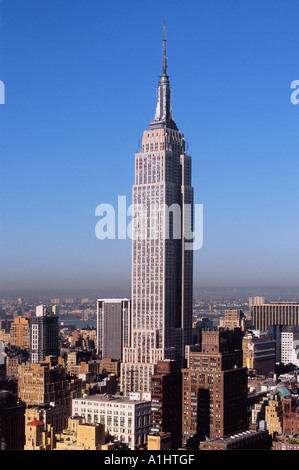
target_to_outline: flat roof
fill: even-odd
[[[251,430],[247,430],[230,436],[218,439],[216,439],[210,442],[223,443],[223,442],[230,443],[236,442],[242,440],[247,437],[251,437],[255,435],[262,434],[266,433],[265,432],[264,430],[257,430],[259,431]],[[208,443],[210,441],[205,441],[205,443]]]
[[[128,404],[132,404],[151,403],[151,401],[149,400],[138,400],[130,399],[130,397],[126,396],[115,396],[111,395],[95,394],[96,395],[92,395],[85,397],[74,398],[73,400],[82,401],[96,402],[115,403]]]

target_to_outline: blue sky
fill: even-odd
[[[99,0],[1,0],[0,8],[0,78],[5,84],[5,105],[0,105],[0,141],[1,163],[0,208],[0,281],[2,289],[108,288],[111,284],[120,288],[130,288],[131,240],[98,240],[95,235],[95,207],[102,203],[116,204],[118,195],[125,195],[130,205],[134,171],[134,155],[143,132],[154,117],[158,79],[161,69],[163,23],[166,18],[168,67],[173,93],[172,107],[175,121],[187,140],[192,158],[192,175],[196,203],[204,205],[204,245],[194,256],[194,286],[224,286],[299,285],[299,199],[298,195],[299,153],[299,107],[290,103],[291,81],[299,79],[298,53],[299,37],[298,26],[299,0],[120,1],[106,2]]]

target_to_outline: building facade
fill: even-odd
[[[225,328],[233,329],[236,328],[240,328],[244,331],[250,325],[250,321],[246,320],[246,316],[242,310],[232,309],[230,309],[225,311],[225,316],[224,318],[220,318],[220,321],[219,326]]]
[[[267,401],[265,408],[265,420],[267,429],[270,435],[274,436],[276,434],[282,434],[283,430],[283,412],[282,399],[277,395],[272,395]]]
[[[263,303],[259,303],[251,306],[251,323],[255,330],[266,331],[270,325],[298,326],[299,326],[299,303],[291,302],[272,302],[267,304]]]
[[[282,399],[283,417],[283,434],[288,435],[299,435],[299,403],[298,396],[290,396]]]
[[[32,405],[51,404],[64,405],[69,413],[71,409],[71,401],[73,397],[80,396],[83,392],[83,385],[81,380],[77,378],[69,377],[65,367],[51,367],[50,363],[44,362],[36,364],[28,363],[19,365],[18,382],[18,396],[27,406]]]
[[[265,297],[260,296],[257,296],[253,297],[249,297],[249,308],[251,309],[252,306],[256,305],[260,305],[265,304]]]
[[[10,332],[10,344],[14,346],[18,347],[22,349],[29,349],[30,345],[30,332],[29,321],[27,318],[21,317],[16,317],[11,325]]]
[[[132,322],[130,347],[124,349],[124,358],[121,368],[121,388],[124,393],[134,390],[150,390],[150,376],[155,373],[156,362],[166,359],[175,359],[179,367],[183,366],[184,346],[191,343],[193,275],[193,247],[190,233],[193,229],[193,189],[191,185],[191,157],[187,155],[184,135],[179,131],[172,114],[169,77],[167,73],[166,40],[164,28],[163,51],[163,64],[157,93],[158,97],[155,117],[143,134],[141,151],[135,155],[135,183],[132,191],[133,209],[132,232],[132,265],[131,294]]]
[[[29,351],[27,350],[20,350],[18,349],[16,350],[11,349],[7,351],[5,358],[6,371],[6,375],[9,379],[14,380],[18,380],[19,365],[23,364],[27,362],[29,358]]]
[[[85,418],[87,424],[92,423],[99,423],[105,426],[105,430],[116,439],[127,444],[132,451],[140,445],[144,445],[147,441],[147,437],[150,431],[150,421],[151,403],[149,399],[143,400],[139,393],[130,397],[102,395],[93,395],[83,398],[77,398],[73,400],[73,416],[80,416]]]
[[[130,336],[131,304],[130,299],[97,299],[97,353],[101,355],[102,358],[109,358],[119,360],[123,360],[123,351],[124,347],[129,347],[130,343]]]
[[[54,429],[49,424],[45,430],[45,424],[37,419],[34,419],[26,424],[25,429],[25,441],[24,450],[54,450]]]

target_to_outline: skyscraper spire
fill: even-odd
[[[163,38],[163,49],[162,70],[162,74],[160,77],[158,89],[158,97],[155,116],[153,121],[149,124],[149,128],[152,129],[164,127],[173,129],[178,130],[178,129],[173,119],[171,105],[171,93],[170,89],[169,78],[167,74],[167,70],[168,62],[166,54],[166,25],[164,19]]]
[[[164,22],[163,39],[163,60],[162,71],[162,75],[166,75],[167,69],[167,65],[166,48],[166,27],[165,20],[164,18]]]

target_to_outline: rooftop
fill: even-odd
[[[213,442],[220,443],[226,443],[228,444],[233,443],[244,440],[244,439],[253,437],[254,436],[261,434],[264,434],[265,431],[261,430],[256,431],[252,430],[246,430],[248,431],[244,431],[237,434],[222,438],[214,440]]]
[[[116,403],[125,404],[139,404],[149,402],[150,404],[150,400],[136,400],[131,398],[127,396],[119,396],[104,394],[93,394],[95,395],[90,395],[86,397],[82,397],[74,399],[75,400],[79,401],[98,402],[108,402],[118,404]]]
[[[36,419],[34,419],[34,420],[26,424],[29,426],[43,426],[44,424],[44,423]]]

